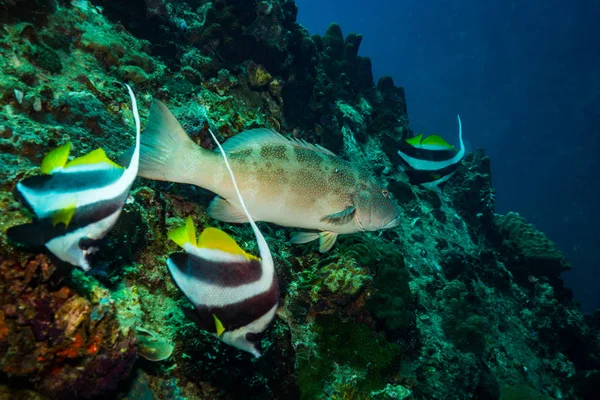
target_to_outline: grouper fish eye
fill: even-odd
[[[371,187],[361,193],[358,203],[357,217],[363,230],[370,231],[375,231],[393,228],[399,224],[400,208],[387,190],[381,189],[378,187]]]

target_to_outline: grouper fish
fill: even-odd
[[[223,147],[239,183],[240,190],[253,219],[312,231],[295,233],[291,243],[306,243],[319,238],[321,252],[326,252],[333,246],[339,234],[348,234],[363,231],[374,231],[396,227],[399,222],[399,208],[388,192],[380,187],[369,172],[342,159],[323,147],[295,139],[289,139],[269,129],[252,129],[238,134],[224,142]],[[141,145],[139,175],[150,179],[190,184],[204,188],[217,194],[207,210],[209,216],[218,220],[233,223],[244,223],[249,221],[243,212],[223,160],[218,153],[202,148],[192,141],[173,115],[164,104],[155,99],[151,105],[148,122],[143,135]]]

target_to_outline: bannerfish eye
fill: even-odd
[[[389,194],[388,190],[382,190],[382,192],[383,196],[387,198],[389,195]]]

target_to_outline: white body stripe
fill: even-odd
[[[206,259],[217,262],[247,262],[248,260],[244,255],[238,254],[234,254],[223,251],[218,249],[206,248],[199,248],[188,242],[184,244],[183,249],[189,254],[191,254],[203,259]]]
[[[46,243],[46,247],[56,256],[60,259],[73,265],[78,265],[85,271],[89,270],[90,266],[86,258],[87,255],[94,252],[97,248],[91,248],[84,251],[79,246],[80,239],[85,238],[94,240],[103,238],[116,222],[120,214],[121,208],[107,217],[101,220],[53,239]]]
[[[465,153],[465,149],[463,141],[462,132],[462,126],[461,121],[459,115],[458,118],[459,131],[460,149],[458,153],[451,159],[444,161],[437,161],[421,160],[410,156],[400,151],[397,151],[401,158],[411,166],[414,169],[422,171],[436,171],[457,163],[461,161]]]
[[[259,318],[247,325],[232,331],[225,331],[220,338],[223,342],[230,345],[249,352],[256,357],[260,357],[260,355],[253,343],[249,342],[245,337],[247,333],[263,332],[267,327],[274,317],[277,310],[278,304],[271,308],[268,312]]]
[[[78,192],[74,192],[66,194],[62,193],[43,191],[39,191],[27,188],[19,183],[17,187],[19,191],[27,200],[34,210],[38,218],[45,218],[64,208],[75,204],[75,207],[82,207],[100,201],[112,199],[128,191],[133,183],[138,172],[140,155],[139,156],[140,142],[140,126],[139,117],[136,100],[130,87],[127,85],[132,102],[132,106],[136,127],[136,140],[135,149],[129,165],[118,180],[107,186]],[[61,170],[61,173],[75,173],[85,171],[99,171],[111,168],[118,168],[105,163],[90,165],[84,165],[76,166]],[[68,180],[68,175],[64,177]]]
[[[419,144],[414,146],[415,148],[427,150],[450,150],[454,147],[450,147],[437,144]]]
[[[98,249],[92,247],[85,250],[80,248],[79,243],[81,239],[86,239],[97,240],[103,238],[115,224],[123,208],[124,203],[114,212],[108,216],[98,221],[77,229],[62,236],[57,237],[47,242],[46,247],[60,259],[73,265],[80,266],[83,270],[88,271],[90,267],[89,263],[85,257]],[[117,182],[104,188],[83,192],[82,196],[77,197],[78,202],[84,200],[83,204],[77,203],[78,207],[101,200],[113,198],[129,190],[137,174],[139,163],[140,135],[141,126],[135,97],[133,92],[129,85],[126,85],[130,94],[136,127],[136,143],[134,152],[129,166],[124,172]],[[47,196],[51,200],[53,196]]]
[[[167,264],[173,278],[179,287],[186,295],[195,306],[220,307],[228,305],[233,303],[240,302],[267,291],[271,286],[273,279],[273,272],[266,271],[264,267],[260,280],[234,287],[225,287],[198,280],[194,277],[192,271],[181,270],[168,259]]]

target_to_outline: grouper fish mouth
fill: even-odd
[[[344,160],[325,148],[296,139],[289,139],[269,129],[252,129],[238,134],[228,139],[223,145],[231,166],[239,182],[239,188],[253,219],[310,231],[299,232],[291,239],[291,243],[306,243],[319,238],[321,252],[328,251],[334,244],[338,235],[366,231],[376,231],[395,227],[399,224],[400,209],[387,190],[381,188],[370,172]],[[213,192],[217,195],[207,210],[208,215],[218,220],[233,223],[246,223],[248,220],[241,207],[222,157],[217,153],[203,148],[192,141],[171,112],[163,103],[155,99],[152,103],[147,124],[141,139],[139,176],[151,179],[196,185]]]

